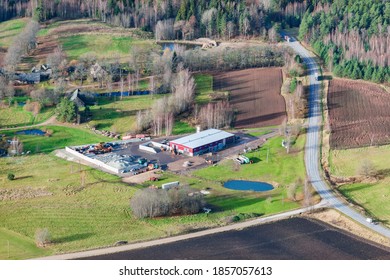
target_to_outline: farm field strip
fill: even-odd
[[[257,68],[223,73],[214,75],[213,84],[214,90],[225,91],[230,91],[230,101],[232,105],[238,112],[235,122],[235,128],[241,128],[262,127],[267,126],[278,125],[282,123],[285,118],[287,118],[285,101],[281,95],[282,77],[282,73],[280,68]]]
[[[381,145],[390,143],[390,96],[384,89],[379,86],[364,82],[339,79],[333,79],[330,83],[328,98],[329,120],[331,130],[330,143],[331,148],[336,149],[354,148],[373,145]]]

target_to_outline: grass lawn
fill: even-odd
[[[24,135],[16,135],[23,143],[24,147],[24,151],[30,151],[33,153],[41,152],[48,153],[56,149],[63,148],[70,145],[78,145],[92,143],[96,143],[102,141],[108,141],[109,138],[94,134],[93,132],[86,129],[81,129],[69,127],[55,126],[47,126],[43,127],[37,127],[37,129],[41,129],[43,130],[47,129],[53,132],[51,137],[42,136]],[[15,135],[17,131],[8,131],[2,132],[11,137]]]
[[[11,44],[15,36],[17,36],[23,29],[26,25],[29,19],[27,18],[23,18],[19,19],[16,19],[7,21],[0,23],[0,47],[4,48],[8,48]]]
[[[386,146],[373,147],[369,147],[353,149],[343,150],[331,150],[329,158],[330,165],[331,169],[331,173],[336,176],[353,176],[357,175],[357,173],[363,160],[370,160],[375,166],[379,170],[389,169],[390,163],[390,145],[384,145]]]
[[[125,97],[121,101],[120,98],[113,99],[107,98],[102,98],[98,100],[99,104],[96,106],[91,106],[92,120],[89,124],[95,125],[97,129],[114,131],[118,133],[125,133],[136,128],[136,115],[139,110],[147,109],[150,108],[154,101],[162,95],[154,95],[153,98],[149,95],[140,96]]]
[[[59,40],[62,45],[64,50],[68,56],[69,60],[78,59],[80,55],[90,52],[95,52],[98,57],[108,57],[111,55],[118,54],[122,56],[129,56],[130,51],[133,45],[150,46],[154,44],[152,41],[146,41],[133,38],[128,36],[124,36],[103,34],[84,34],[82,35],[76,35],[65,37],[60,38]]]
[[[111,245],[118,240],[127,240],[131,242],[158,238],[214,226],[226,224],[227,220],[235,216],[243,217],[242,214],[259,215],[274,213],[298,207],[298,203],[285,200],[284,189],[280,187],[273,191],[264,193],[242,192],[234,191],[223,188],[219,182],[191,177],[186,177],[165,173],[157,185],[176,180],[197,189],[211,188],[211,194],[206,197],[207,202],[214,208],[213,212],[207,215],[202,213],[195,215],[138,220],[133,217],[129,205],[129,200],[139,187],[128,186],[121,182],[119,178],[93,169],[60,159],[50,154],[41,154],[21,157],[0,159],[0,192],[6,189],[8,194],[13,191],[18,194],[10,200],[2,200],[0,204],[0,228],[5,230],[0,231],[0,244],[5,244],[11,239],[18,243],[18,247],[24,247],[23,251],[10,250],[10,259],[27,258],[35,256],[81,250]],[[40,228],[48,228],[52,236],[53,244],[44,249],[36,249],[33,245],[35,231]],[[31,190],[44,190],[47,195],[39,197],[27,196]],[[4,249],[0,251],[0,259],[8,259],[8,250]],[[81,181],[80,170],[85,170],[85,185],[81,188]],[[16,179],[12,181],[6,180],[6,174],[11,173],[16,174]]]
[[[255,137],[259,137],[272,132],[275,127],[270,126],[272,127],[257,128],[255,129],[249,129],[245,132],[249,135]]]
[[[23,126],[34,124],[38,124],[46,120],[51,117],[54,113],[54,108],[46,108],[42,109],[40,113],[35,117],[34,117],[32,113],[24,110],[22,106],[17,107],[11,106],[10,108],[6,108],[0,109],[0,128],[14,127]]]
[[[206,104],[211,101],[211,98],[209,94],[213,93],[213,76],[209,74],[195,74],[194,76],[196,84],[195,94],[196,94],[195,98],[195,102],[199,104]]]
[[[390,162],[390,145],[384,145],[386,146],[360,148],[344,150],[331,150],[330,153],[329,160],[332,174],[336,176],[343,176],[345,177],[358,175],[358,171],[363,161],[367,159],[373,163],[376,169],[384,175],[384,177],[376,182],[370,183],[359,183],[341,186],[339,189],[343,195],[365,208],[368,213],[374,217],[390,225],[390,190],[389,186],[390,182],[389,170]]]
[[[38,257],[50,253],[50,250],[47,250],[37,247],[33,239],[5,229],[0,228],[0,259],[6,260],[9,259],[22,259]]]
[[[173,135],[179,135],[184,134],[193,133],[197,130],[195,128],[191,126],[187,123],[182,121],[175,121],[172,132]]]
[[[341,186],[339,189],[343,195],[352,200],[356,203],[365,208],[368,213],[373,217],[381,221],[390,226],[390,190],[389,186],[390,182],[390,178],[387,178],[376,183],[361,183]]]
[[[270,139],[263,145],[259,151],[250,152],[246,156],[253,160],[254,164],[241,165],[239,171],[232,171],[233,161],[231,160],[227,160],[216,166],[212,166],[194,172],[195,175],[212,180],[221,181],[243,178],[251,180],[262,181],[285,186],[294,182],[299,178],[304,179],[306,175],[304,163],[304,151],[305,135],[300,135],[295,144],[291,149],[289,154],[287,154],[285,148],[281,147],[282,137],[277,137]],[[269,154],[268,163],[266,162],[268,148],[269,150]]]

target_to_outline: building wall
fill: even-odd
[[[192,149],[184,145],[173,143],[175,142],[170,142],[170,146],[173,150],[175,146],[177,151],[177,152],[186,154],[192,156],[200,155],[201,154],[211,152],[215,152],[224,148],[228,144],[234,143],[235,137],[236,136],[232,136],[227,138],[217,141],[201,146]]]

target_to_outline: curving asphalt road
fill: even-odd
[[[352,208],[348,206],[348,204],[337,197],[335,193],[331,190],[323,179],[320,173],[321,168],[319,161],[320,142],[322,118],[321,98],[320,89],[320,82],[315,79],[315,73],[319,72],[319,68],[314,59],[313,60],[314,55],[309,52],[297,41],[293,37],[293,40],[287,44],[297,52],[302,58],[308,69],[308,73],[310,80],[309,110],[308,129],[305,151],[305,161],[307,173],[313,186],[320,195],[322,199],[328,203],[329,207],[333,207],[344,214],[357,222],[386,237],[390,238],[390,229],[378,224],[373,224],[366,221],[367,217],[363,216]]]

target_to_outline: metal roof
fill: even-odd
[[[174,144],[177,144],[185,146],[189,148],[194,148],[202,146],[218,141],[234,136],[235,135],[221,130],[213,129],[209,129],[204,131],[203,131],[184,137],[171,141],[170,142]]]

